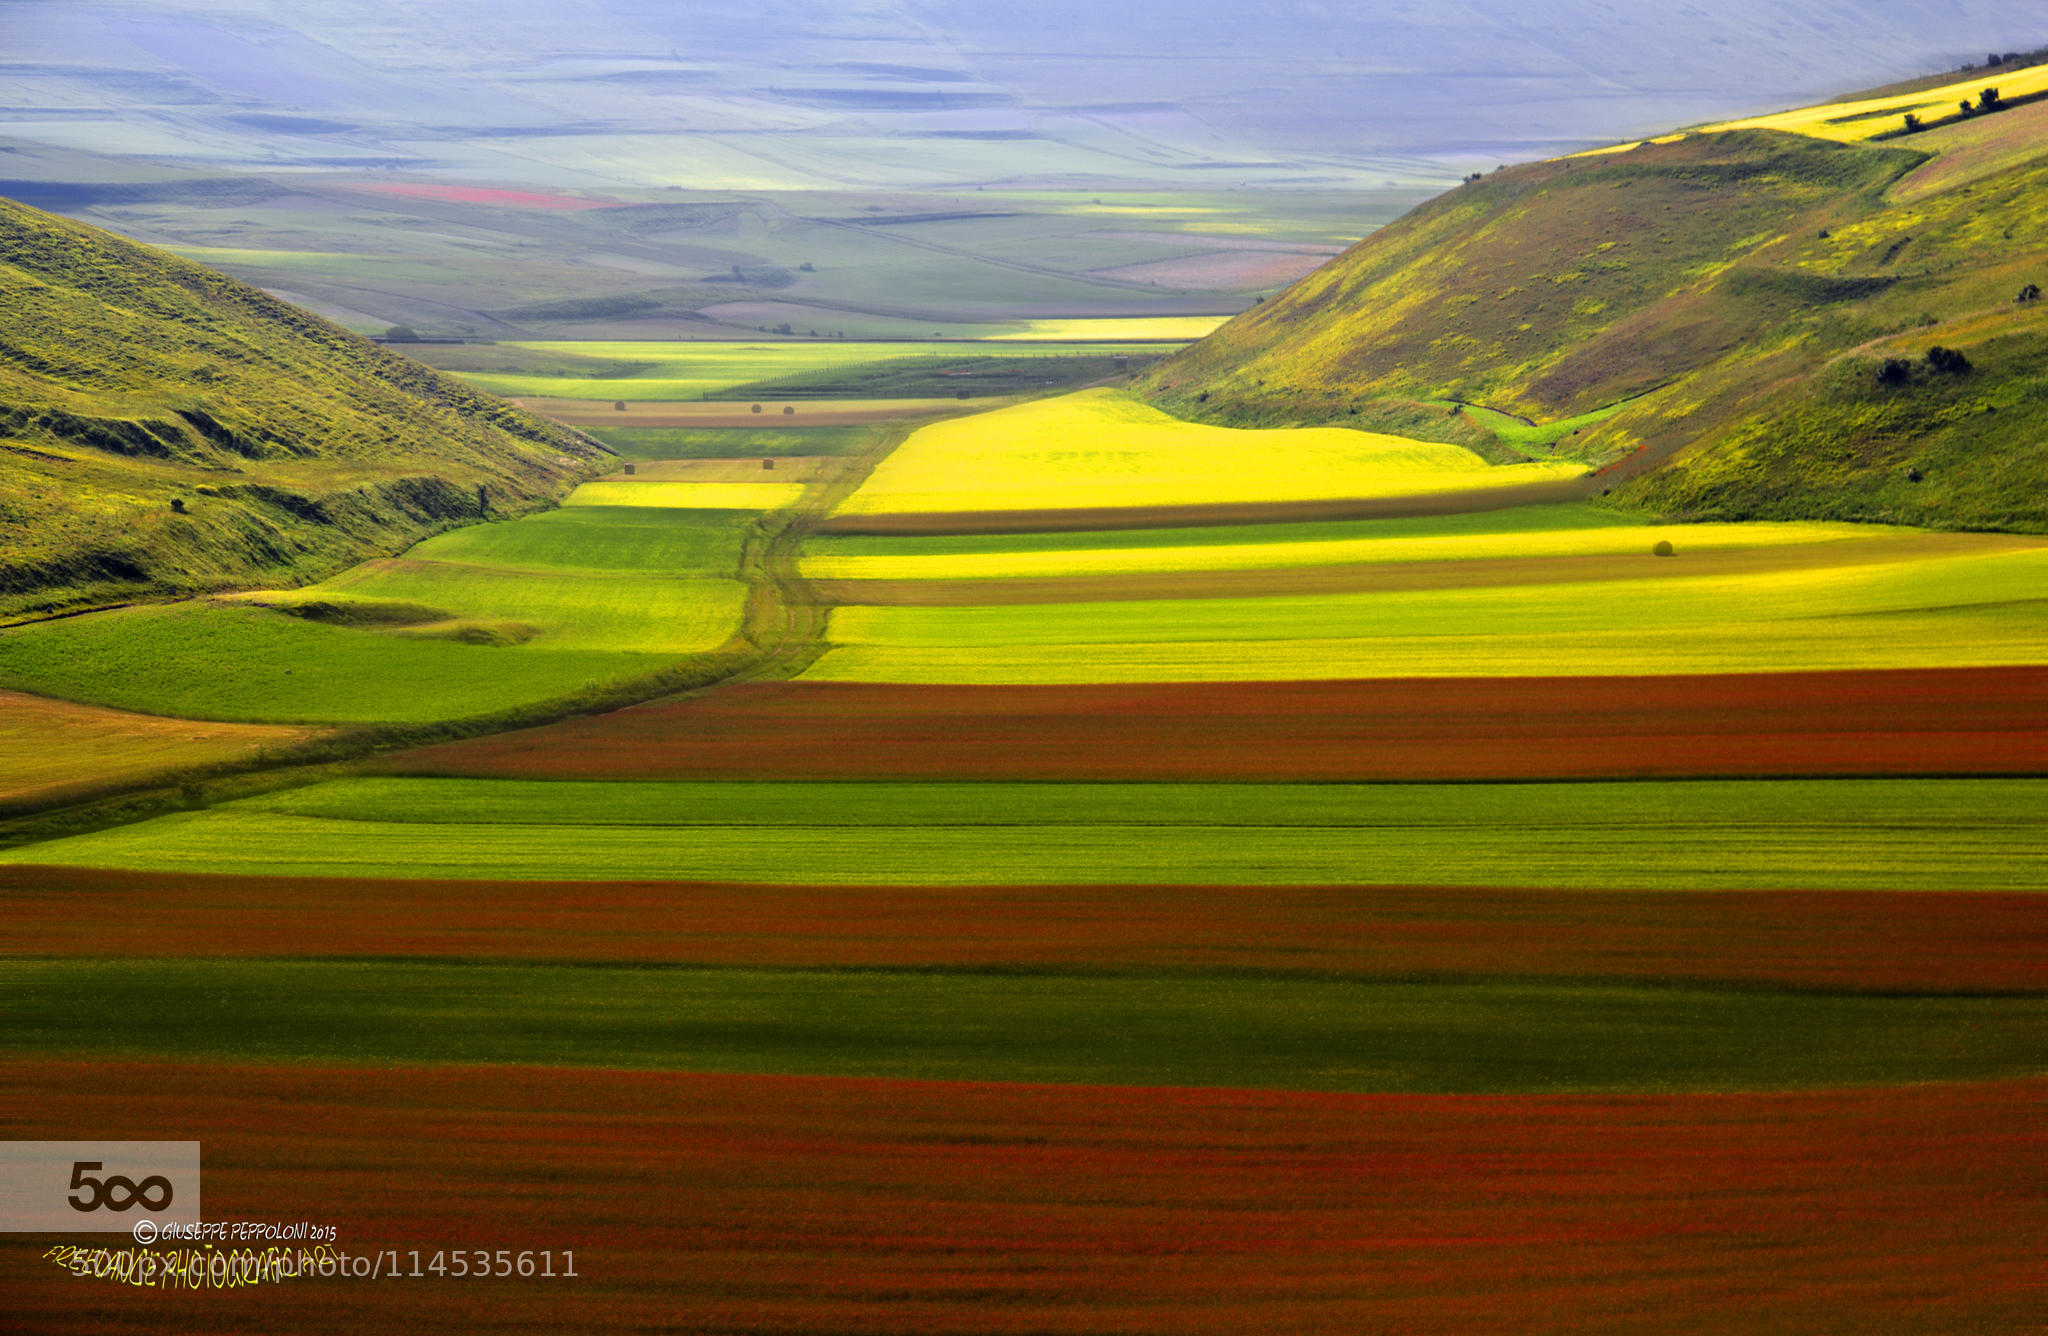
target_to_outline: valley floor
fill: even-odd
[[[631,1326],[713,1332],[2017,1331],[2038,1309],[2048,1048],[2048,546],[2032,539],[1837,525],[1669,525],[1578,501],[1445,513],[1206,524],[1231,499],[1377,501],[1556,469],[1344,432],[1259,433],[1245,482],[1179,466],[1190,437],[1099,392],[931,424],[718,426],[623,416],[621,468],[547,516],[459,530],[312,588],[105,614],[0,634],[4,681],[90,704],[35,707],[183,735],[191,765],[283,737],[387,738],[339,764],[195,780],[176,806],[50,821],[0,852],[0,1136],[191,1136],[205,1142],[207,1215],[336,1223],[347,1252],[574,1251],[576,1280],[312,1280],[199,1296],[81,1282],[27,1248],[0,1253],[10,1303],[40,1331],[152,1331],[174,1305],[223,1330],[545,1331]],[[1075,530],[1072,513],[1105,506],[1181,510],[1181,523]],[[78,758],[76,779],[129,763],[113,741]],[[1017,488],[966,489],[996,455]],[[1251,435],[1191,428],[1225,457]]]

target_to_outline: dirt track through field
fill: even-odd
[[[1369,978],[1619,979],[1881,991],[2048,991],[2048,896],[1991,893],[1583,891],[1376,887],[787,887],[690,883],[560,883],[249,877],[0,866],[0,951],[18,956],[470,959],[790,967],[958,967],[1051,969],[1303,971]]]
[[[489,777],[594,779],[1473,780],[1804,775],[2048,775],[2048,667],[2013,668],[1605,678],[1414,679],[1385,681],[1084,686],[905,686],[818,682],[775,682],[727,687],[690,702],[664,703],[407,753],[386,763],[398,773]]]
[[[388,1253],[382,1280],[305,1279],[244,1290],[166,1292],[71,1276],[29,1239],[0,1250],[0,1284],[17,1327],[55,1336],[182,1330],[318,1333],[618,1331],[1032,1333],[1642,1331],[1645,1314],[1685,1314],[1685,1330],[1812,1333],[2018,1331],[2036,1325],[2041,1285],[2041,1080],[1787,1095],[1405,1097],[480,1068],[393,1068],[54,1059],[0,1064],[0,1137],[202,1139],[208,1219],[331,1223],[354,1258]],[[455,1278],[443,1251],[484,1249],[486,1265],[549,1249],[556,1280]],[[578,1279],[560,1279],[570,1249]]]

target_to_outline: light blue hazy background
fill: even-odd
[[[682,184],[715,188],[923,187],[1104,181],[1174,185],[1407,185],[1734,113],[1773,109],[2048,42],[2048,14],[2037,0],[1746,0],[1659,4],[1633,0],[1229,0],[699,0],[0,0],[0,136],[104,153],[264,170],[386,168],[464,178],[591,186]]]

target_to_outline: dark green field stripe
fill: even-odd
[[[1240,977],[588,968],[367,963],[15,961],[0,966],[5,1045],[16,1053],[119,1054],[253,1061],[519,1063],[705,1071],[1031,1082],[1278,1087],[1337,1091],[1456,1092],[1759,1090],[2005,1078],[2048,1073],[2048,997],[1895,997],[1542,983],[1399,983]]]

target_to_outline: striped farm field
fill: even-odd
[[[1453,678],[1328,682],[1142,684],[1131,686],[909,686],[805,681],[732,685],[686,703],[665,703],[409,752],[386,763],[391,771],[426,776],[608,780],[772,779],[1015,780],[1455,780],[2048,774],[2048,667],[1973,670],[1585,678]]]
[[[576,1251],[577,1282],[316,1281],[193,1296],[78,1281],[28,1247],[0,1251],[0,1282],[24,1325],[59,1336],[155,1330],[167,1305],[204,1313],[211,1325],[303,1332],[654,1329],[838,1332],[1144,1333],[1518,1330],[1641,1331],[1644,1312],[1683,1313],[1688,1331],[1837,1333],[2023,1330],[2036,1312],[2038,1265],[2021,1247],[2039,1220],[2040,1081],[1782,1094],[1449,1097],[962,1084],[556,1070],[19,1058],[0,1066],[0,1136],[60,1139],[87,1125],[110,1137],[206,1136],[206,1206],[223,1218],[334,1222],[354,1253],[471,1248]]]
[[[1022,359],[1159,355],[1159,343],[1112,339],[1082,343],[1021,340],[990,347],[989,342],[957,341],[874,342],[848,339],[807,342],[621,341],[543,341],[514,343],[507,346],[591,362],[594,375],[461,372],[463,378],[493,393],[508,397],[647,403],[714,399],[756,383],[785,382],[822,372],[848,372],[913,363],[984,358]],[[645,368],[627,376],[605,374],[606,363],[641,363]]]
[[[807,672],[811,680],[998,684],[1439,677],[1644,675],[2023,665],[2048,661],[2048,548],[2026,548],[1860,565],[1751,572],[1737,575],[1303,596],[949,607],[846,607],[834,611],[828,635],[836,647]]]
[[[2048,993],[2048,897],[2025,893],[1600,891],[1438,887],[958,886],[819,887],[667,882],[495,882],[177,874],[0,866],[0,956],[479,960],[755,967],[1264,972],[1387,980],[1507,978],[1767,986],[1863,993]]]
[[[1642,524],[1613,511],[1583,506],[1550,506],[1420,519],[1218,527],[1214,529],[900,538],[856,536],[814,538],[807,546],[804,575],[833,580],[976,580],[1229,571],[1313,566],[1520,559],[1533,562],[1586,556],[1649,556],[1660,541],[1685,554],[1816,548],[1811,559],[1822,562],[1836,543],[1910,552],[1913,543],[1931,537],[1911,530],[1842,524]],[[2023,540],[1944,535],[1948,543],[1980,542],[1987,550],[2026,544]]]
[[[1238,430],[1184,422],[1109,390],[1088,391],[923,427],[887,458],[837,512],[842,516],[1238,504],[1425,495],[1495,484],[1552,482],[1581,475],[1583,466],[1533,463],[1497,470],[1464,448],[1344,429]]]
[[[510,710],[669,670],[682,659],[718,649],[739,628],[746,592],[737,577],[748,512],[609,505],[600,498],[558,512],[450,532],[417,545],[403,558],[366,563],[318,586],[105,613],[0,632],[0,682],[46,694],[154,714],[273,723],[418,723]]]
[[[666,880],[855,885],[1094,884],[1288,885],[1343,884],[1709,889],[2048,890],[2048,780],[1875,780],[1532,785],[605,784],[532,781],[365,779],[318,785],[6,851],[0,863],[263,875],[590,881]]]
[[[974,1081],[1426,1093],[1771,1090],[2048,1077],[2048,995],[1925,996],[1561,981],[1377,981],[1178,970],[1156,975],[1038,971],[593,968],[588,965],[222,960],[13,961],[0,962],[0,989],[16,1054],[191,1057],[240,1062],[480,1063]]]

